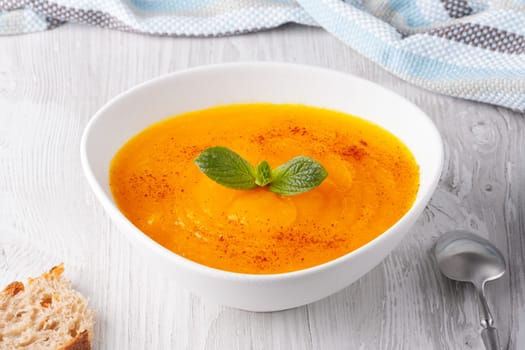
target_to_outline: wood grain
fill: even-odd
[[[447,230],[461,228],[472,230],[490,239],[503,251],[508,260],[509,273],[501,280],[488,286],[488,292],[505,349],[519,350],[525,347],[525,146],[525,116],[500,108],[455,99],[431,93],[405,83],[366,60],[320,29],[290,26],[271,31],[226,38],[155,38],[85,27],[67,25],[54,31],[24,36],[0,37],[0,255],[0,284],[37,273],[60,261],[66,262],[66,273],[89,299],[97,314],[95,349],[452,349],[482,349],[477,304],[472,290],[463,285],[447,281],[435,272],[429,251],[436,238]],[[443,135],[446,147],[446,163],[438,189],[426,210],[403,243],[379,266],[351,286],[335,295],[305,307],[276,313],[249,313],[211,304],[179,288],[175,282],[165,280],[140,259],[98,204],[84,180],[79,161],[79,144],[82,131],[90,117],[110,98],[136,84],[165,73],[203,64],[246,60],[275,60],[323,66],[351,73],[377,82],[411,100],[432,117]]]

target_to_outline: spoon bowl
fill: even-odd
[[[472,233],[464,231],[453,231],[446,234],[442,235],[436,244],[434,250],[439,269],[445,276],[453,280],[464,282],[470,282],[476,285],[481,285],[485,283],[499,278],[504,275],[506,268],[505,260],[500,252],[488,241]]]

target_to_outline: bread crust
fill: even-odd
[[[7,298],[12,297],[19,293],[19,292],[24,291],[25,288],[23,283],[16,281],[14,281],[5,287],[3,291],[1,292],[1,296]]]
[[[69,343],[58,349],[56,350],[91,350],[91,346],[89,332],[86,330],[79,334]]]

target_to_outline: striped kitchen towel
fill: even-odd
[[[15,34],[52,29],[66,22],[73,22],[154,35],[189,36],[212,36],[236,34],[275,27],[289,22],[322,27],[365,56],[405,80],[430,90],[452,96],[508,107],[525,112],[525,0],[254,0],[0,0],[0,34]]]

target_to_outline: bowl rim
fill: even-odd
[[[397,233],[396,229],[409,219],[415,212],[422,211],[435,191],[443,169],[444,157],[444,147],[442,138],[436,126],[429,116],[413,103],[404,97],[376,83],[349,73],[319,66],[273,61],[244,61],[203,65],[184,69],[159,76],[140,83],[118,94],[105,103],[90,119],[83,131],[80,144],[80,158],[85,177],[95,195],[109,215],[110,218],[129,228],[133,233],[130,239],[137,241],[132,243],[142,244],[149,250],[188,269],[209,275],[214,278],[236,280],[240,279],[255,282],[264,282],[294,279],[321,272],[332,268],[357,255],[361,255],[387,237]],[[341,256],[318,265],[299,270],[280,273],[262,274],[250,274],[223,270],[205,265],[186,258],[172,251],[158,243],[143,232],[129,221],[104,191],[101,184],[97,180],[91,167],[87,150],[87,144],[93,128],[104,116],[107,110],[120,100],[137,91],[147,89],[151,86],[167,80],[176,79],[181,76],[224,69],[248,68],[255,69],[262,67],[280,69],[296,69],[340,76],[353,79],[359,83],[365,84],[370,86],[403,101],[419,112],[420,116],[437,142],[436,148],[438,163],[431,175],[432,179],[428,187],[419,200],[416,199],[407,212],[389,228],[370,241],[356,249]],[[418,187],[418,194],[422,188]],[[117,226],[123,231],[121,226]]]

